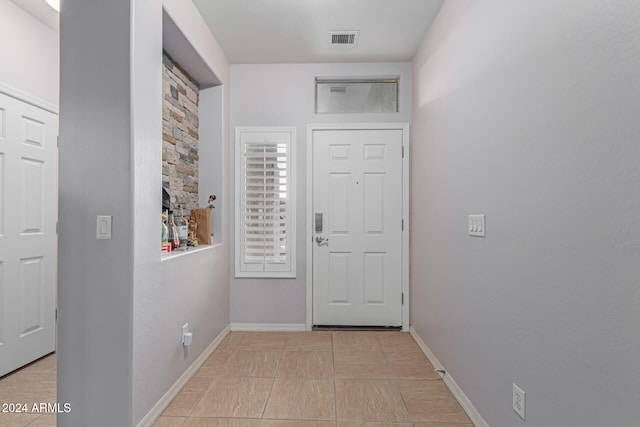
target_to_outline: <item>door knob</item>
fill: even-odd
[[[319,246],[323,245],[323,242],[326,245],[328,245],[328,239],[326,239],[319,235],[318,234],[315,238],[315,240],[318,245]]]

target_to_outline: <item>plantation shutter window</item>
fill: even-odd
[[[237,203],[236,228],[236,277],[295,277],[295,243],[294,228],[295,210],[293,172],[295,128],[237,128],[236,133],[237,148],[236,155],[236,199]]]

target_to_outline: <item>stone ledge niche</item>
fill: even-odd
[[[167,101],[171,107],[177,108],[175,104],[177,90],[178,100],[185,98],[197,106],[197,111],[191,111],[197,118],[198,127],[185,135],[197,140],[196,153],[186,149],[175,150],[179,157],[186,161],[187,165],[174,162],[176,178],[183,178],[182,190],[174,190],[171,185],[179,187],[178,182],[171,182],[168,158],[170,153],[175,161],[176,154],[171,153],[171,149],[179,146],[173,143],[173,124],[169,133],[169,124],[163,121],[162,184],[171,195],[171,208],[175,209],[176,204],[185,204],[185,215],[188,216],[193,207],[206,207],[209,194],[217,194],[216,209],[212,210],[211,227],[214,234],[214,243],[223,243],[225,235],[223,216],[228,215],[223,206],[225,189],[227,184],[225,176],[227,165],[222,162],[227,152],[223,142],[225,134],[223,119],[225,89],[223,84],[211,67],[197,51],[167,11],[163,10],[162,38],[164,55],[170,59],[175,73],[179,72],[186,77],[186,81],[177,78],[173,95],[169,86],[169,95],[173,101]],[[163,114],[169,112],[170,118],[173,108],[164,108],[166,95],[163,93]],[[175,117],[183,117],[179,111],[173,111]],[[165,58],[162,63],[167,63],[163,68],[170,67]],[[188,119],[185,111],[183,121]],[[193,160],[194,170],[189,160]],[[178,83],[185,89],[180,90]],[[186,133],[181,128],[182,136]],[[198,94],[196,102],[194,96]]]
[[[162,121],[163,125],[162,168],[162,185],[170,193],[172,209],[176,210],[179,204],[185,206],[185,215],[189,214],[190,210],[198,207],[198,174],[199,158],[198,154],[199,144],[199,115],[198,111],[200,91],[200,85],[164,50],[163,57]]]

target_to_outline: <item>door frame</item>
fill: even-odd
[[[306,144],[307,156],[307,162],[306,191],[307,195],[306,208],[307,217],[306,232],[306,330],[310,331],[313,326],[313,178],[314,174],[313,143],[313,132],[319,130],[402,130],[403,155],[402,162],[402,218],[404,225],[402,232],[402,292],[403,296],[402,319],[402,331],[409,332],[409,308],[410,304],[409,295],[409,259],[410,235],[409,231],[410,219],[410,140],[408,123],[360,123],[356,124],[307,124],[307,140]]]

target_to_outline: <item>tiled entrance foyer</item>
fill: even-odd
[[[33,404],[44,403],[56,403],[56,354],[51,354],[14,372],[0,379],[0,403],[14,403],[27,404],[30,409]],[[22,413],[0,412],[0,427],[21,427],[25,426],[36,427],[56,427],[56,413]]]
[[[472,423],[409,334],[397,332],[295,332],[287,333],[231,332],[155,423],[156,427],[458,427],[473,427]]]
[[[473,427],[471,422],[410,336],[399,332],[327,332],[265,333],[231,332],[155,423],[157,427]],[[0,380],[0,402],[56,402],[56,357],[51,355]],[[55,414],[16,414],[0,413],[0,426],[55,427]]]

